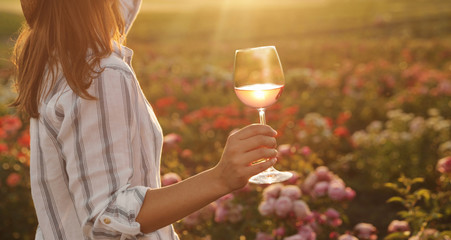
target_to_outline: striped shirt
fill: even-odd
[[[101,61],[101,67],[105,69],[93,82],[87,91],[99,100],[86,100],[76,95],[67,84],[64,76],[59,76],[54,87],[50,92],[49,96],[42,100],[39,107],[40,117],[31,119],[30,125],[31,143],[31,189],[39,224],[36,234],[36,239],[69,239],[140,239],[175,240],[179,239],[171,225],[149,234],[140,233],[140,226],[135,219],[139,212],[148,188],[160,188],[160,163],[162,144],[162,130],[151,107],[141,89],[131,66],[132,50],[119,45],[111,55]],[[121,0],[127,28],[132,25],[142,0]]]

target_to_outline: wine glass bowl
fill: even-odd
[[[279,98],[285,85],[285,81],[282,66],[277,52],[275,46],[265,46],[263,47],[251,48],[236,50],[235,54],[234,71],[233,75],[235,92],[238,98],[247,106],[258,109],[259,114],[260,124],[266,124],[265,113],[265,108],[275,103]],[[267,184],[284,181],[291,177],[293,173],[277,171],[273,166],[266,170],[250,178],[250,182],[258,184]],[[256,164],[260,162],[265,160],[259,160]]]

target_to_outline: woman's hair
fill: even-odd
[[[28,24],[24,24],[15,46],[12,59],[16,67],[16,85],[18,96],[11,106],[17,107],[19,111],[23,111],[33,118],[39,117],[38,107],[41,99],[49,94],[49,90],[53,88],[58,74],[62,73],[71,89],[79,96],[86,99],[95,99],[87,90],[96,76],[101,73],[100,60],[113,52],[113,41],[120,42],[125,35],[125,25],[121,14],[118,0],[37,0],[36,8],[31,18],[27,17]]]

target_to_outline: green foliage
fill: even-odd
[[[397,183],[386,183],[385,186],[395,191],[400,196],[394,196],[387,200],[388,203],[392,203],[401,204],[404,210],[398,211],[398,216],[409,223],[410,231],[402,232],[395,232],[388,235],[385,239],[406,239],[410,236],[418,236],[422,239],[447,239],[444,237],[449,235],[449,222],[451,218],[451,204],[448,203],[451,198],[451,183],[446,174],[442,174],[438,182],[438,188],[434,189],[418,188],[417,185],[425,183],[423,178],[408,178],[402,175],[399,179]],[[434,228],[434,234],[429,237],[425,238],[424,231],[429,231]]]

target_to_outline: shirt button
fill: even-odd
[[[108,218],[106,218],[103,220],[105,224],[110,224],[111,222],[112,221]]]

